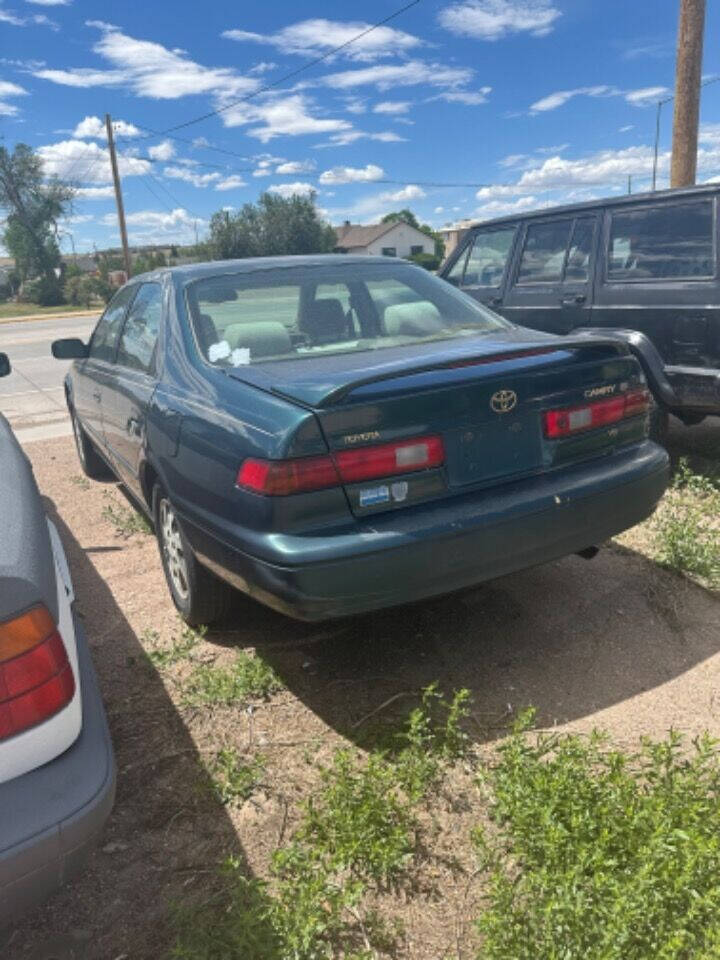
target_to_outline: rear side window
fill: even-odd
[[[638,281],[708,278],[714,275],[713,215],[710,199],[612,212],[607,259],[608,268],[607,275],[609,280]]]
[[[97,325],[93,334],[89,349],[89,356],[93,359],[113,362],[120,332],[128,305],[138,289],[136,286],[122,288],[111,301]]]
[[[561,280],[572,223],[571,219],[537,223],[532,223],[527,227],[517,280],[518,284],[559,281]]]
[[[162,308],[162,287],[156,283],[142,284],[128,314],[120,340],[117,357],[117,363],[142,372],[150,373],[153,367],[154,355],[160,324]]]
[[[565,267],[564,282],[586,282],[589,278],[589,267],[595,223],[595,218],[581,218],[575,221],[572,234]]]
[[[511,250],[516,228],[512,227],[478,232],[475,236],[469,253],[463,281],[463,286],[497,287],[501,284],[508,258]]]

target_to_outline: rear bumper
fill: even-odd
[[[701,413],[720,415],[720,369],[686,366],[665,366],[665,374],[679,402],[675,409]]]
[[[218,540],[191,523],[185,529],[200,559],[223,578],[273,608],[300,620],[321,620],[375,610],[446,593],[559,558],[605,540],[650,516],[667,485],[670,461],[665,450],[648,441],[617,454],[489,490],[375,516],[351,536],[305,538],[307,556],[324,554],[322,561],[303,562],[303,538],[272,536],[272,547],[278,554],[277,562],[253,556]]]
[[[0,786],[0,929],[18,918],[22,913],[35,906],[81,870],[112,808],[115,790],[115,765],[105,714],[84,632],[76,617],[75,622],[83,712],[81,733],[71,747],[54,760]]]

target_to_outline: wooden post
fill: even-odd
[[[120,177],[119,176],[111,117],[109,113],[105,118],[109,150],[115,193],[120,233],[127,278],[129,280],[132,272],[130,254],[127,235]]]
[[[700,94],[705,12],[705,0],[680,0],[680,12],[677,42],[676,77],[671,170],[671,188],[693,185],[696,177]]]

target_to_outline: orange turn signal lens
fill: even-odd
[[[0,663],[21,655],[44,641],[55,631],[56,627],[50,614],[44,606],[36,606],[18,617],[0,624]]]

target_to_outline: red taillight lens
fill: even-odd
[[[0,625],[0,740],[15,735],[48,719],[68,704],[74,696],[75,680],[63,641],[48,611],[41,605],[20,616]]]
[[[334,455],[343,482],[351,483],[441,466],[444,461],[444,449],[442,439],[438,436],[428,436],[405,441],[343,451]]]
[[[391,443],[354,449],[322,457],[276,460],[246,459],[237,474],[237,486],[262,494],[276,496],[312,491],[347,483],[353,483],[437,467],[444,463],[444,449],[441,436],[429,436]]]
[[[641,389],[614,397],[579,406],[548,411],[544,412],[544,427],[547,438],[556,439],[615,423],[627,418],[641,415],[649,410],[650,396],[647,390]]]

